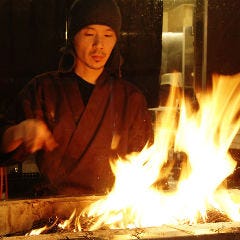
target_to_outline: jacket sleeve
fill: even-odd
[[[26,86],[16,97],[9,105],[7,109],[4,112],[1,117],[0,132],[0,139],[1,143],[3,134],[7,128],[11,126],[19,123],[24,120],[28,118],[32,118],[36,117],[35,110],[41,107],[36,107],[39,105],[39,101],[37,100],[36,87],[35,80],[31,80]],[[25,160],[28,154],[22,145],[12,152],[6,154],[0,151],[0,166],[12,165]]]

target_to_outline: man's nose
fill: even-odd
[[[94,39],[94,46],[101,48],[103,47],[104,43],[103,42],[103,38],[101,36],[97,35],[96,35]]]

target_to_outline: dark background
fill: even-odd
[[[35,75],[40,73],[57,69],[60,55],[59,50],[65,43],[65,22],[68,10],[74,0],[0,0],[0,27],[1,31],[0,44],[1,55],[0,60],[0,111],[5,107],[22,87]],[[143,92],[147,99],[149,107],[156,106],[158,99],[158,79],[161,63],[161,44],[162,22],[162,14],[163,6],[161,0],[117,0],[123,16],[123,21],[121,39],[121,51],[124,59],[123,70],[123,76],[128,80],[136,84]]]

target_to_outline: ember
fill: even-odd
[[[74,215],[75,217],[76,209],[68,220],[62,220],[56,217],[57,218],[50,218],[47,220],[42,220],[33,224],[33,228],[30,233],[25,233],[25,236],[37,235],[42,234],[59,233],[78,232],[80,231],[87,232],[91,226],[97,222],[97,219],[80,216],[76,217],[74,221]],[[199,219],[198,223],[203,223],[208,222],[206,223],[226,222],[230,222],[231,220],[225,215],[217,210],[212,209],[208,211],[207,216],[207,221],[202,221],[202,219]],[[104,230],[109,229],[108,225],[104,225],[106,226],[101,226],[100,230]],[[82,226],[80,230],[79,226]],[[240,231],[240,226],[239,229]]]

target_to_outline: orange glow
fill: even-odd
[[[230,146],[240,127],[240,73],[233,76],[213,75],[213,87],[211,92],[201,93],[197,98],[199,106],[197,110],[192,108],[189,101],[182,97],[178,100],[179,106],[175,107],[176,97],[181,96],[173,88],[170,93],[166,110],[156,115],[155,130],[155,140],[153,145],[145,148],[139,153],[132,153],[124,158],[111,162],[112,170],[115,176],[115,183],[110,193],[86,208],[77,217],[75,231],[81,231],[80,220],[81,217],[92,219],[88,230],[94,230],[104,227],[115,229],[126,228],[151,227],[160,226],[164,224],[193,224],[199,221],[207,221],[207,210],[215,209],[224,214],[234,221],[240,221],[240,203],[234,199],[222,183],[234,170],[237,165],[228,152]],[[175,152],[183,152],[185,157],[184,163],[181,167],[181,172],[175,188],[164,190],[160,181],[172,171],[173,163],[168,165],[170,169],[166,168],[169,152],[173,147]],[[75,211],[70,218],[70,223],[75,215]]]

